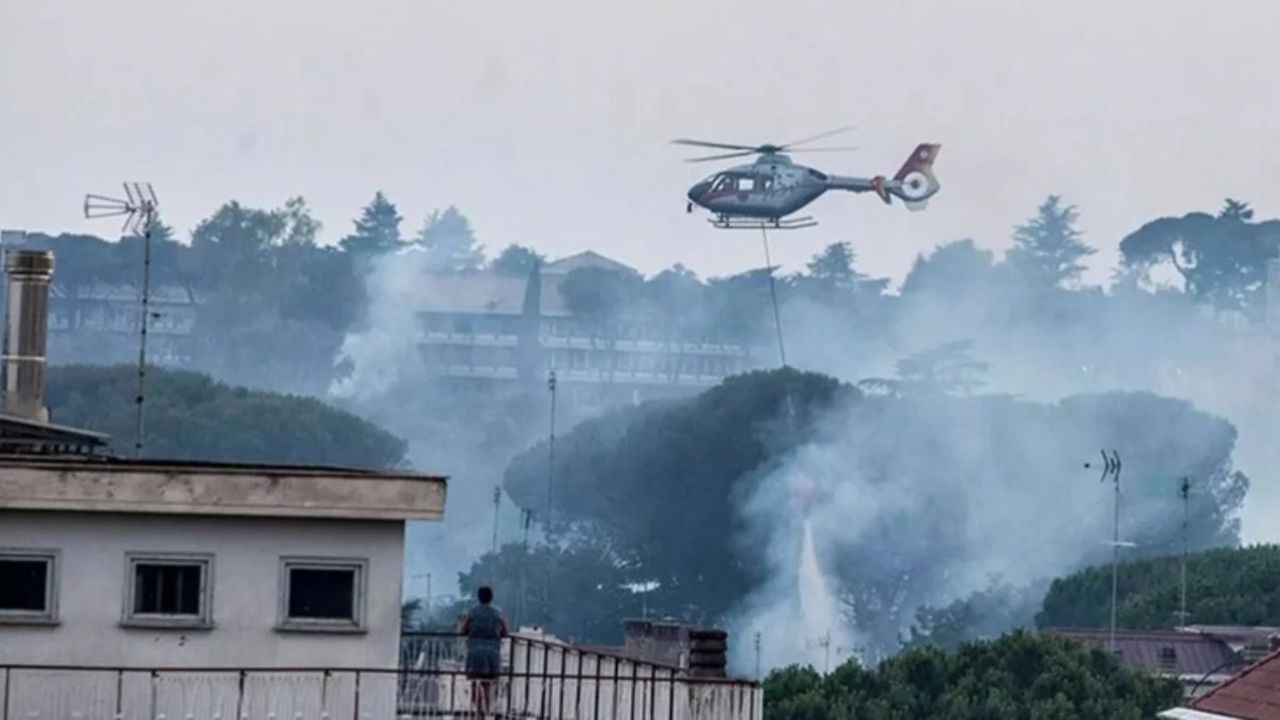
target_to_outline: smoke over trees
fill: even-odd
[[[641,405],[581,424],[558,442],[557,515],[589,541],[611,548],[632,583],[656,583],[647,600],[653,612],[721,621],[774,602],[794,587],[773,587],[771,577],[795,561],[787,531],[807,512],[848,619],[868,647],[883,655],[895,649],[921,606],[966,594],[998,575],[1020,587],[1106,558],[1106,488],[1080,469],[1081,460],[1109,438],[1125,436],[1126,498],[1134,510],[1126,526],[1141,555],[1167,553],[1180,542],[1181,509],[1171,479],[1190,474],[1207,479],[1191,510],[1190,539],[1194,548],[1237,543],[1238,513],[1248,480],[1231,466],[1234,428],[1179,401],[1140,394],[1084,395],[1045,405],[994,395],[956,396],[937,391],[870,398],[827,377],[786,370],[740,376],[692,400]],[[505,485],[517,504],[542,511],[546,495],[546,447],[538,444],[511,464]],[[800,509],[789,494],[800,477],[819,488],[813,508]],[[556,629],[578,637],[586,627],[557,624]]]

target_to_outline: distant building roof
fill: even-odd
[[[601,255],[593,251],[586,251],[547,263],[543,267],[544,274],[566,274],[575,269],[586,267],[594,267],[613,271],[634,273],[638,271],[629,266]]]
[[[24,418],[8,415],[0,415],[0,454],[68,454],[88,455],[105,448],[109,440],[108,436],[85,430],[29,420]]]
[[[1191,710],[1219,717],[1243,720],[1280,720],[1280,650],[1267,656],[1188,704]],[[1180,717],[1179,715],[1166,715],[1166,717]],[[1181,717],[1196,717],[1191,715],[1182,715]]]
[[[1116,635],[1116,650],[1120,660],[1126,667],[1153,674],[1200,675],[1223,669],[1239,656],[1228,643],[1214,636],[1170,630],[1153,630],[1143,631],[1117,630]],[[1109,630],[1105,628],[1049,628],[1045,631],[1074,639],[1090,647],[1107,650],[1109,645]]]

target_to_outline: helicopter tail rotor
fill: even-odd
[[[887,188],[889,193],[903,200],[909,209],[914,210],[922,209],[929,198],[938,192],[940,186],[933,172],[932,166],[940,149],[940,144],[924,143],[917,147],[894,176]]]

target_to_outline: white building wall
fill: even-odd
[[[51,626],[0,625],[0,664],[38,664],[149,667],[298,667],[393,668],[397,665],[403,553],[403,522],[270,518],[213,517],[30,511],[0,511],[0,548],[59,550],[58,589],[58,624]],[[212,629],[145,629],[121,627],[126,581],[126,552],[212,553]],[[277,632],[282,555],[366,559],[365,633]]]

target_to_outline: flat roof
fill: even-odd
[[[186,515],[218,515],[401,521],[413,519],[434,520],[443,518],[447,478],[405,470],[154,459],[136,459],[105,456],[0,455],[0,509],[81,512],[111,512]]]

